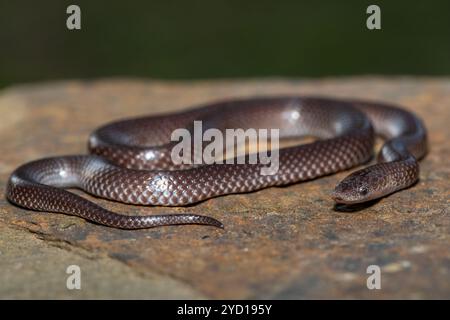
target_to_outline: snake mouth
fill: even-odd
[[[335,191],[334,190],[331,194],[331,198],[338,204],[355,204],[363,202],[365,200],[351,200],[347,198],[346,198],[339,193]]]
[[[335,192],[337,191],[333,191],[330,196],[331,196],[332,199],[337,203],[345,203],[345,200],[340,195]]]

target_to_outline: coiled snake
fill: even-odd
[[[109,211],[78,195],[68,192],[64,188],[80,188],[92,195],[125,203],[143,205],[182,206],[225,194],[248,192],[268,187],[284,185],[312,179],[351,168],[366,162],[371,158],[375,134],[382,136],[386,141],[378,155],[378,163],[351,174],[339,183],[331,195],[337,203],[351,204],[364,202],[385,196],[415,183],[419,176],[419,166],[417,160],[425,155],[427,147],[426,130],[421,120],[411,113],[395,106],[373,102],[344,100],[310,97],[285,96],[281,97],[267,97],[224,101],[195,108],[180,113],[132,119],[111,123],[96,130],[89,139],[90,155],[63,156],[43,159],[24,164],[13,172],[8,182],[6,196],[12,203],[29,209],[75,215],[100,224],[125,229],[135,229],[178,224],[201,224],[222,227],[222,223],[211,217],[193,214],[171,214],[140,216],[123,215]],[[202,120],[205,127],[222,129],[229,128],[278,128],[282,139],[304,136],[313,136],[321,139],[311,143],[279,149],[279,170],[273,175],[261,175],[261,169],[265,164],[242,164],[174,165],[171,158],[171,150],[174,145],[170,140],[171,134],[177,128],[192,128],[193,120]]]

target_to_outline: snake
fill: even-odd
[[[419,178],[419,161],[427,153],[427,132],[422,120],[410,111],[396,105],[379,102],[319,96],[259,96],[216,101],[173,113],[160,114],[114,121],[100,127],[89,136],[88,154],[48,157],[23,164],[12,173],[7,183],[6,196],[11,203],[29,210],[59,213],[81,217],[94,223],[119,229],[139,229],[170,225],[197,224],[223,228],[223,223],[212,217],[193,213],[136,215],[122,214],[105,209],[87,198],[67,190],[71,188],[81,189],[93,196],[128,204],[150,206],[187,206],[218,196],[250,192],[270,187],[284,186],[344,171],[368,162],[372,159],[376,136],[385,139],[375,163],[350,174],[341,181],[330,194],[336,204],[351,205],[378,199],[415,184]],[[194,121],[202,121],[204,131],[212,127],[222,132],[229,128],[249,129],[254,128],[277,129],[281,141],[303,137],[315,137],[312,142],[278,148],[278,170],[270,174],[262,174],[261,168],[267,168],[267,163],[217,162],[205,164],[174,163],[171,152],[178,141],[172,140],[172,133],[181,127],[192,133]]]

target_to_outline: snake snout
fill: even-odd
[[[335,202],[339,203],[343,203],[341,202],[345,200],[340,196],[338,195],[333,192],[331,193],[331,197]]]
[[[354,203],[354,199],[348,194],[352,195],[348,191],[343,188],[342,188],[341,184],[338,184],[335,189],[331,194],[331,198],[337,203],[342,204],[347,204]]]
[[[353,202],[349,199],[345,197],[346,196],[340,193],[335,190],[331,194],[331,198],[337,203],[342,204],[346,204],[351,203]]]

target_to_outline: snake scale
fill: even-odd
[[[96,130],[89,138],[89,155],[60,156],[33,161],[20,166],[11,175],[7,185],[6,197],[9,201],[24,208],[40,211],[55,212],[78,216],[99,224],[124,229],[135,229],[178,224],[199,224],[223,227],[222,223],[211,217],[194,214],[172,214],[133,216],[111,212],[84,198],[68,191],[64,188],[79,188],[95,196],[130,204],[160,206],[183,206],[221,195],[249,192],[268,187],[286,185],[316,178],[352,168],[370,160],[373,152],[375,134],[386,140],[378,155],[377,163],[352,173],[337,185],[332,195],[335,202],[349,205],[379,198],[410,186],[418,180],[419,174],[418,160],[424,156],[427,150],[426,130],[421,120],[412,113],[396,106],[376,102],[318,97],[278,96],[228,100],[204,105],[174,114],[168,114],[129,119],[111,123]],[[217,128],[222,131],[228,128],[270,128],[279,129],[281,139],[311,136],[319,138],[313,142],[279,149],[279,170],[273,175],[261,175],[261,169],[265,164],[240,164],[174,165],[170,155],[174,144],[170,138],[173,131],[178,128],[192,129],[193,120],[201,120],[206,128]]]

